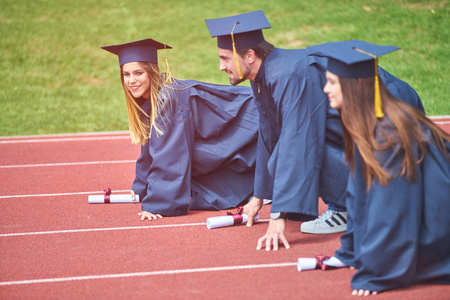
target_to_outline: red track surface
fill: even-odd
[[[260,213],[262,222],[250,228],[239,226],[210,230],[206,229],[206,218],[221,215],[226,212],[204,212],[194,211],[185,216],[154,221],[139,221],[140,204],[88,204],[88,195],[100,192],[109,186],[113,191],[124,193],[130,188],[134,175],[134,162],[139,154],[139,147],[131,145],[127,132],[98,134],[0,138],[0,299],[129,299],[133,298],[186,299],[357,299],[351,294],[350,281],[354,270],[342,269],[323,272],[318,270],[298,272],[296,266],[297,257],[313,257],[318,254],[332,255],[339,246],[339,234],[327,235],[306,235],[299,232],[300,223],[288,221],[286,233],[292,249],[266,252],[255,250],[257,239],[265,233],[270,206],[265,206]],[[422,285],[376,295],[376,299],[450,299],[450,286],[428,286]],[[443,118],[434,120],[450,133],[450,120]],[[320,213],[327,208],[320,202]]]

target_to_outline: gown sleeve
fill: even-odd
[[[356,267],[354,259],[355,256],[354,251],[354,243],[353,222],[352,217],[353,213],[351,210],[352,206],[347,204],[347,230],[341,235],[340,239],[341,243],[341,247],[335,252],[335,256],[340,260],[346,264],[350,266]],[[353,182],[354,178],[351,174],[348,179],[346,194],[346,199],[347,203],[352,203],[355,201],[354,194],[354,187]]]
[[[386,187],[374,179],[368,192],[362,174],[362,158],[357,150],[355,154],[355,176],[349,181],[347,198],[348,220],[348,231],[341,236],[341,248],[336,251],[336,257],[345,263],[354,266],[358,269],[351,281],[352,288],[380,292],[408,286],[420,282],[450,283],[450,217],[450,197],[450,162],[449,158],[450,148],[448,142],[446,151],[437,148],[431,136],[431,132],[425,128],[428,149],[422,162],[415,167],[417,181],[408,181],[405,175],[400,175],[398,171],[404,156],[404,150],[397,144],[393,144],[389,149],[375,152],[378,162],[393,177]],[[413,142],[412,147],[415,161],[419,158],[417,143]],[[396,138],[391,133],[391,138]]]
[[[167,216],[176,216],[186,214],[191,200],[191,191],[190,187],[192,154],[194,139],[194,127],[190,110],[184,103],[185,101],[180,101],[179,97],[183,97],[182,92],[181,95],[174,97],[166,111],[163,124],[164,134],[159,136],[153,131],[152,136],[149,140],[148,149],[150,160],[150,165],[147,180],[148,185],[147,190],[147,194],[142,202],[142,210]]]
[[[282,124],[279,138],[268,164],[269,172],[274,179],[272,211],[276,211],[317,215],[317,200],[319,193],[319,177],[324,151],[326,115],[327,108],[325,96],[321,87],[306,78],[295,75],[279,77],[271,88],[271,93],[278,103],[278,117]],[[291,158],[295,157],[295,161]]]
[[[416,258],[418,254],[418,239],[420,228],[422,187],[421,183],[409,183],[404,176],[396,176],[392,174],[393,178],[387,186],[383,186],[374,178],[369,191],[365,195],[365,185],[361,182],[357,188],[356,198],[352,204],[353,225],[355,244],[355,258],[358,270],[353,277],[351,284],[353,288],[380,292],[382,291],[409,285],[412,281],[416,267]],[[397,170],[404,156],[399,148],[383,150],[382,157],[378,156],[378,160],[385,170]],[[355,176],[363,177],[358,171]],[[360,162],[360,158],[354,163],[357,168],[356,163]],[[422,176],[418,167],[418,176]]]
[[[131,189],[137,194],[139,195],[140,199],[142,199],[146,196],[147,190],[147,181],[148,173],[150,162],[150,157],[148,149],[148,142],[141,146],[141,153],[136,163],[136,169],[135,173],[136,175]]]
[[[273,199],[273,180],[267,168],[267,166],[270,156],[270,154],[262,138],[261,132],[261,128],[259,128],[256,152],[255,180],[254,185],[254,196],[258,198],[267,199]]]

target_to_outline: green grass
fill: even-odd
[[[103,46],[152,37],[175,48],[167,51],[172,72],[175,77],[199,80],[228,85],[228,77],[219,71],[216,40],[211,38],[204,22],[204,18],[214,18],[263,9],[273,28],[263,31],[267,40],[280,48],[301,48],[314,44],[347,39],[359,39],[375,43],[396,45],[403,49],[380,58],[380,65],[415,88],[421,97],[428,115],[450,115],[450,103],[446,96],[449,77],[450,6],[448,1],[419,1],[317,0],[313,1],[289,0],[228,0],[165,1],[87,0],[62,1],[56,0],[0,0],[0,136],[14,135],[127,130],[127,113],[120,81],[117,57],[99,48]]]

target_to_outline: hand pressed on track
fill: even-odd
[[[259,250],[261,249],[264,242],[265,242],[265,247],[266,251],[270,251],[273,244],[273,251],[277,251],[279,247],[279,239],[287,249],[291,248],[284,234],[285,228],[285,220],[281,218],[274,220],[270,220],[268,229],[265,235],[258,240],[257,248],[255,249]]]
[[[248,215],[248,220],[246,224],[249,227],[253,225],[255,216],[256,216],[263,205],[263,199],[255,197],[253,197],[243,208],[243,213]]]
[[[144,219],[153,220],[162,219],[163,217],[159,214],[154,214],[150,212],[144,211],[142,211],[137,215],[141,216],[141,220],[146,220]]]

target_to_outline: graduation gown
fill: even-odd
[[[258,118],[251,89],[247,87],[221,86],[190,80],[175,80],[174,84],[164,90],[170,94],[170,101],[165,101],[162,117],[156,121],[163,125],[164,134],[159,137],[153,129],[151,138],[141,148],[141,154],[136,163],[136,177],[131,188],[142,198],[142,210],[167,216],[185,215],[188,209],[217,210],[234,207],[253,194],[254,174]],[[150,104],[147,100],[142,107],[145,111],[149,112]],[[165,94],[161,92],[160,97]]]
[[[355,157],[355,174],[349,178],[347,204],[348,215],[347,230],[341,237],[341,247],[335,254],[341,261],[358,269],[351,281],[352,288],[379,292],[402,287],[417,283],[450,283],[450,162],[443,151],[437,148],[432,138],[429,129],[425,128],[428,139],[428,148],[424,159],[416,168],[418,178],[417,182],[408,182],[405,176],[393,175],[392,181],[384,188],[375,178],[368,193],[366,190],[366,185],[362,177],[362,160],[358,151]],[[376,153],[377,161],[391,174],[395,174],[403,158],[403,152],[395,146],[389,149]],[[386,125],[389,121],[378,124],[377,133],[381,129],[389,131]],[[416,161],[418,156],[417,144],[415,144],[414,153]],[[446,152],[450,155],[450,144],[446,143]]]
[[[296,213],[317,216],[319,195],[327,203],[333,203],[345,207],[345,193],[349,171],[344,162],[345,157],[343,135],[338,111],[330,107],[329,101],[323,90],[326,83],[325,75],[327,58],[315,55],[308,49],[290,50],[275,48],[262,63],[254,81],[251,83],[259,113],[260,121],[255,178],[255,197],[272,199],[272,211]],[[380,76],[394,95],[401,99],[405,99],[414,106],[423,109],[420,99],[411,87],[380,68]]]

